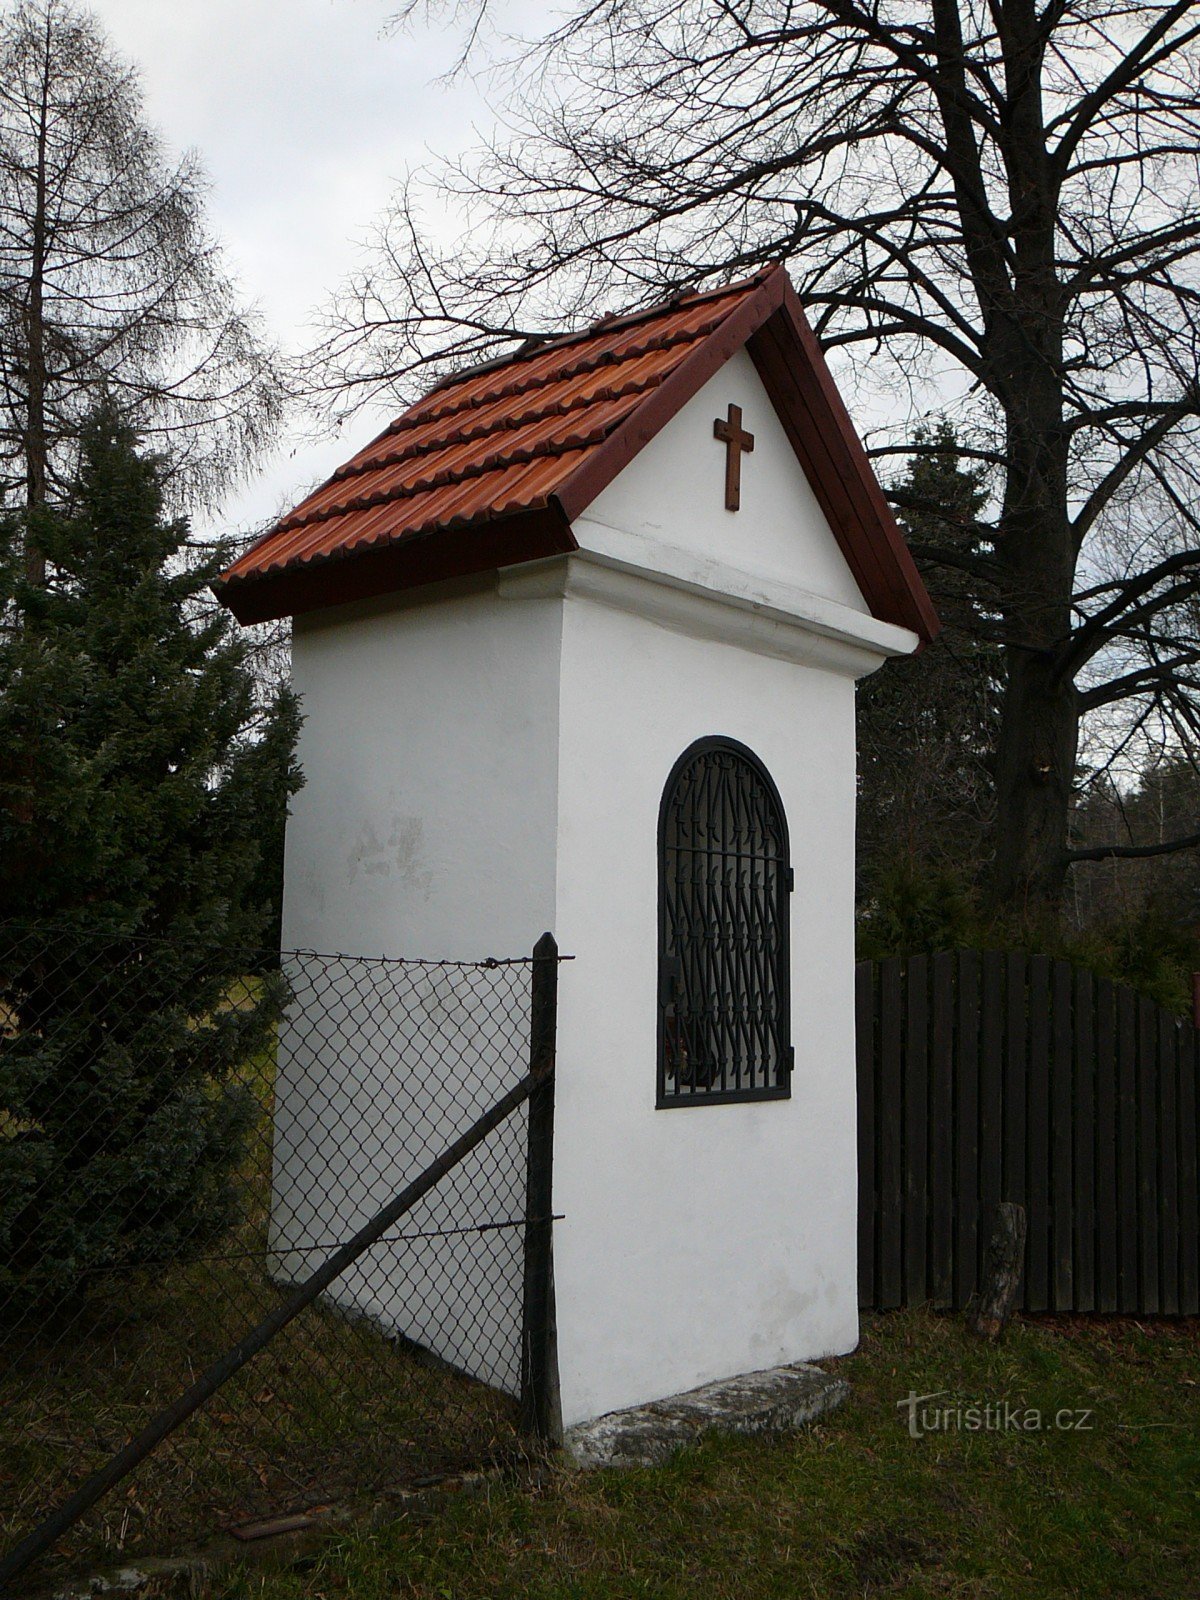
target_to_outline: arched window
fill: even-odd
[[[779,795],[766,770],[750,750],[732,740],[709,738],[690,746],[672,769],[662,799],[659,833],[660,920],[658,1105],[664,1106],[784,1097],[790,1093],[791,1052],[789,1005],[789,896],[792,886],[786,823]]]

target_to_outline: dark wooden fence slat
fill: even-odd
[[[861,1305],[887,1308],[923,1302],[962,1309],[978,1290],[983,1253],[995,1208],[1003,1199],[1026,1206],[1025,1309],[1197,1315],[1200,1306],[1200,1033],[1146,997],[1049,957],[963,951],[861,964],[856,973],[859,1190],[859,1288]]]
[[[1072,1093],[1073,1137],[1073,1190],[1072,1203],[1074,1258],[1072,1310],[1089,1312],[1095,1308],[1095,1155],[1096,1066],[1094,989],[1092,973],[1078,970],[1074,975],[1073,1080]]]
[[[1156,1136],[1158,1167],[1158,1225],[1160,1312],[1174,1316],[1179,1310],[1179,1235],[1177,1133],[1178,1129],[1177,1080],[1178,1024],[1168,1011],[1160,1007],[1156,1064],[1158,1116]]]
[[[1197,1122],[1197,1073],[1200,1068],[1200,1034],[1186,1023],[1180,1030],[1178,1061],[1179,1078],[1178,1100],[1179,1198],[1180,1234],[1180,1313],[1192,1316],[1200,1312],[1200,1184],[1198,1180],[1198,1146],[1200,1142],[1200,1127]]]
[[[1139,1308],[1138,1253],[1137,1101],[1136,1097],[1137,1021],[1137,996],[1123,987],[1118,990],[1117,1151],[1118,1191],[1118,1310],[1135,1314]]]
[[[874,1307],[878,1301],[876,1233],[879,1210],[878,1204],[875,1150],[878,1123],[875,1088],[876,1062],[877,1058],[874,1021],[875,966],[873,962],[858,963],[855,975],[856,1046],[858,1109],[858,1277],[860,1307]]]
[[[1026,957],[1020,953],[1010,953],[1005,958],[1006,982],[1004,1059],[1002,1199],[1023,1206],[1027,1205],[1026,1180],[1027,1014],[1028,969]]]
[[[930,1300],[939,1307],[951,1306],[953,1287],[953,1106],[954,1032],[953,1023],[955,955],[943,952],[932,956],[932,1019],[930,1061],[929,1236]]]
[[[1074,1216],[1073,1209],[1074,1175],[1073,1155],[1074,1037],[1074,970],[1069,963],[1060,959],[1053,964],[1052,981],[1051,1136],[1050,1228],[1051,1238],[1051,1303],[1055,1310],[1070,1310],[1074,1303]]]
[[[1095,990],[1095,1310],[1112,1313],[1118,1309],[1118,1179],[1117,1128],[1117,1025],[1116,996],[1112,983],[1104,979],[1096,981]]]
[[[904,1304],[921,1304],[930,1297],[927,1252],[928,1214],[928,1139],[930,1115],[928,1062],[929,1044],[929,959],[921,955],[910,958],[907,967],[907,1022],[905,1052],[905,1133]]]
[[[879,1260],[880,1309],[891,1309],[902,1304],[903,1184],[902,1144],[903,1124],[902,1056],[903,1001],[902,964],[899,958],[890,958],[880,963],[880,1066],[878,1108],[880,1123],[879,1152],[879,1191],[880,1201]]]
[[[1026,1154],[1028,1235],[1027,1240],[1026,1309],[1043,1312],[1051,1305],[1050,1126],[1050,1068],[1052,1048],[1051,962],[1048,957],[1037,955],[1030,958],[1029,1013],[1029,1051]]]
[[[955,1258],[952,1278],[955,1306],[964,1307],[977,1288],[979,1221],[979,1046],[980,1010],[980,965],[977,953],[965,950],[958,955],[957,992],[957,1045],[955,1057]]]
[[[1004,974],[1004,956],[991,950],[981,956],[979,1119],[979,1199],[980,1207],[979,1268],[980,1274],[997,1205],[1005,1198],[1002,1189]]]
[[[1139,1279],[1138,1310],[1156,1314],[1161,1306],[1158,1260],[1158,1191],[1157,1084],[1158,1008],[1149,996],[1139,995],[1138,1000],[1137,1096],[1138,1244]]]

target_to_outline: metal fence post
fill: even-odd
[[[543,1443],[561,1444],[562,1432],[558,1382],[552,1255],[552,1179],[558,959],[558,946],[552,934],[546,931],[533,948],[530,1036],[530,1075],[536,1083],[529,1099],[525,1216],[520,1423],[523,1430]]]

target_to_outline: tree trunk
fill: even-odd
[[[31,280],[27,318],[27,416],[25,450],[27,515],[25,541],[25,568],[27,581],[41,587],[46,583],[46,563],[44,555],[37,549],[35,528],[38,512],[45,506],[47,497],[47,451],[45,409],[45,346],[41,272]]]
[[[37,515],[47,502],[48,450],[46,419],[46,344],[44,296],[47,249],[47,149],[50,82],[50,49],[47,35],[37,146],[37,166],[31,236],[31,254],[26,317],[26,418],[25,441],[26,497],[25,571],[28,582],[43,587],[46,581],[46,560],[35,544]]]
[[[1013,0],[996,14],[1009,100],[1003,143],[1011,214],[1002,287],[990,282],[981,304],[989,324],[989,388],[1004,406],[1006,442],[1005,493],[997,542],[1006,678],[995,762],[995,829],[989,889],[996,908],[1039,922],[1057,916],[1067,867],[1067,840],[1078,743],[1078,700],[1073,686],[1054,671],[1055,656],[1070,633],[1070,607],[1075,584],[1075,551],[1067,492],[1067,437],[1062,422],[1062,345],[1064,302],[1054,251],[1061,179],[1047,148],[1042,83],[1045,30],[1033,0]]]
[[[1077,696],[1072,683],[1056,681],[1047,655],[1037,648],[1015,646],[1006,651],[1007,678],[996,758],[996,816],[989,898],[998,908],[1015,911],[1034,922],[1057,917],[1066,874],[1066,851],[1079,727]]]
[[[1008,467],[996,557],[1004,638],[1005,678],[995,765],[996,811],[989,890],[993,905],[1035,922],[1057,917],[1067,869],[1067,843],[1081,714],[1073,681],[1058,668],[1063,643],[1070,635],[1076,556],[1068,509],[1067,462],[1056,340],[1047,337],[1040,350],[1014,348],[1005,386],[1016,397],[1007,408]],[[1029,298],[1044,305],[1049,296],[1040,290]]]
[[[1027,1226],[1025,1208],[1013,1203],[1003,1202],[997,1207],[992,1233],[989,1241],[985,1276],[981,1294],[969,1310],[967,1320],[972,1330],[990,1342],[999,1342],[1015,1309],[1023,1265]]]

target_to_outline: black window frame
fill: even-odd
[[[790,1099],[794,1054],[791,1036],[791,996],[790,913],[794,882],[787,817],[778,788],[762,760],[745,744],[727,736],[713,735],[696,740],[685,749],[671,768],[660,797],[657,842],[658,903],[657,997],[656,1020],[657,1050],[657,1108],[664,1109]],[[769,858],[776,864],[777,925],[778,935],[775,952],[775,1009],[774,1026],[778,1055],[775,1083],[768,1086],[712,1089],[680,1085],[668,1088],[667,1057],[668,1013],[673,1001],[672,985],[679,970],[679,958],[668,948],[669,922],[667,862],[669,816],[681,777],[704,756],[717,753],[732,755],[749,768],[772,804],[780,845],[780,856]]]

